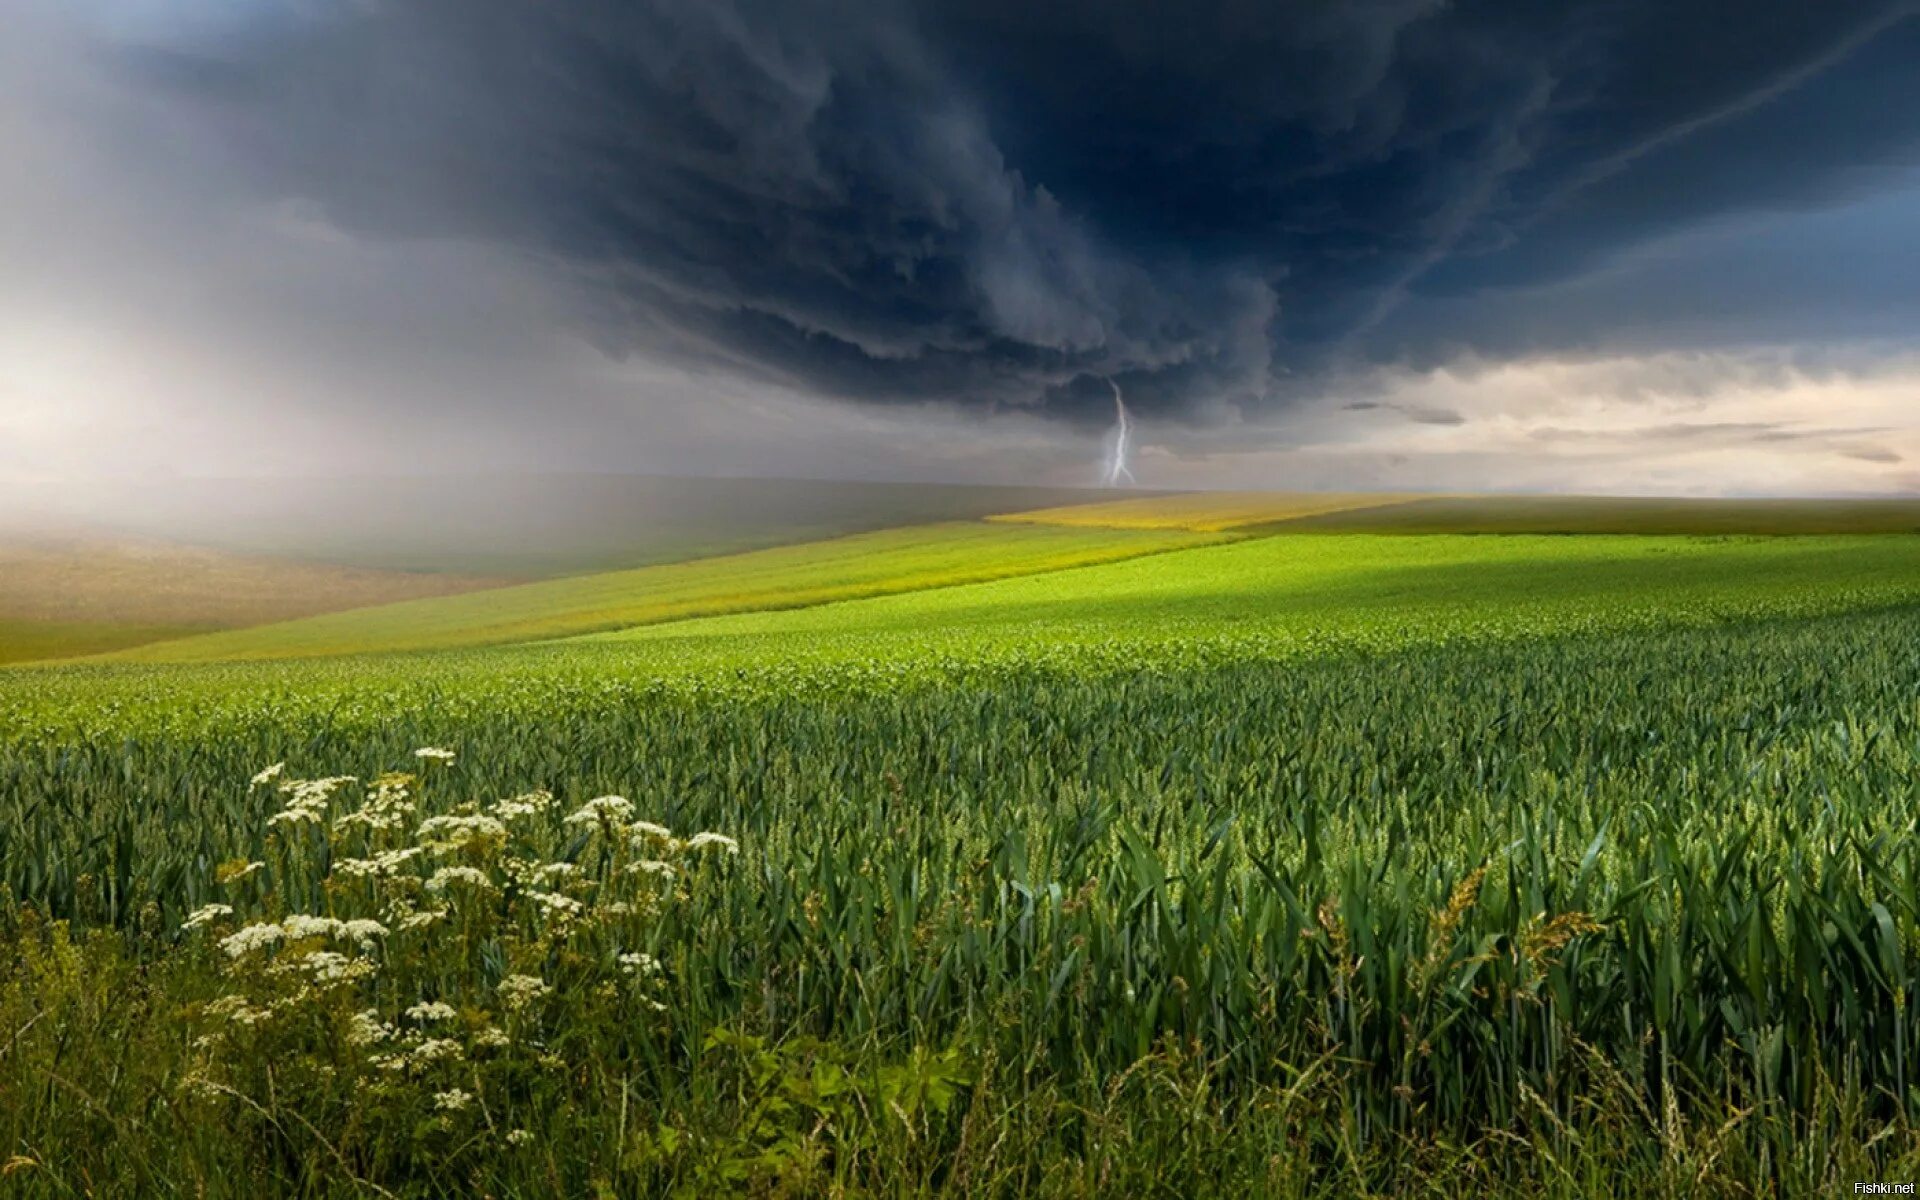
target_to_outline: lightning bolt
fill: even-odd
[[[1138,484],[1129,463],[1131,451],[1131,422],[1119,385],[1109,378],[1109,384],[1113,391],[1116,409],[1116,426],[1106,466],[1105,485],[1111,487],[1119,487],[1123,477],[1128,484]]]

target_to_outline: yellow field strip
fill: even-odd
[[[1183,530],[1198,532],[1226,532],[1311,516],[1398,504],[1426,497],[1402,493],[1330,493],[1208,492],[1117,500],[996,515],[986,519],[998,522],[1097,528]]]

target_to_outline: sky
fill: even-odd
[[[1132,417],[1133,473],[1143,486],[1717,494],[1920,494],[1920,3],[1873,0],[1051,0],[12,0],[0,52],[0,480],[74,487],[98,479],[566,470],[1074,484],[1099,481],[1121,389]]]

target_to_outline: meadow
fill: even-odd
[[[1135,496],[1120,500],[1085,502],[990,515],[989,520],[1017,524],[1049,524],[1086,527],[1170,529],[1216,532],[1282,523],[1309,517],[1362,511],[1410,501],[1414,497],[1390,494],[1338,493],[1206,492],[1167,496]]]
[[[1317,1195],[1805,1195],[1915,1174],[1912,990],[1920,933],[1920,541],[1906,536],[1394,536],[1318,533],[1170,545],[1101,563],[777,610],[724,613],[532,644],[185,664],[95,663],[0,672],[0,947],[0,1123],[7,1183],[22,1194]],[[1096,529],[974,524],[949,559],[992,567],[980,535],[1086,537]]]
[[[1005,577],[1042,573],[1204,544],[1208,536],[1184,532],[999,526],[956,522],[885,531],[678,563],[563,578],[419,602],[401,602],[147,646],[116,655],[125,661],[180,662],[261,659],[434,649],[543,640],[732,612],[780,610],[892,593],[939,589]]]
[[[481,576],[365,568],[232,553],[174,541],[132,537],[95,528],[21,529],[0,525],[0,664],[96,654],[151,642],[412,598],[435,597],[497,585],[504,581]]]

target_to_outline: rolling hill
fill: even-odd
[[[187,662],[436,649],[538,640],[725,613],[781,609],[1053,571],[1208,543],[1216,536],[1183,532],[1024,527],[965,521],[886,531],[673,564],[538,582],[425,601],[405,602],[151,645],[115,655],[122,661]]]

